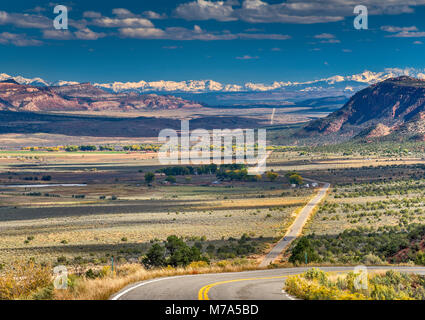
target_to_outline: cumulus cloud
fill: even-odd
[[[103,16],[100,12],[94,11],[87,11],[83,12],[81,20],[69,20],[70,30],[56,30],[52,28],[52,19],[39,15],[6,13],[5,11],[0,11],[0,25],[10,24],[17,27],[28,28],[37,28],[41,29],[43,39],[58,40],[96,40],[111,35],[118,35],[124,38],[149,39],[190,40],[201,40],[205,41],[243,39],[286,40],[292,38],[288,35],[282,34],[271,34],[255,32],[260,30],[251,29],[252,32],[233,33],[229,31],[206,31],[196,24],[192,29],[178,26],[173,27],[161,28],[155,26],[150,19],[161,19],[167,17],[152,11],[146,11],[141,15],[134,14],[130,10],[123,8],[114,8],[111,16]],[[205,7],[206,12],[216,18],[213,14],[218,14],[216,9],[220,11],[222,6],[230,6],[237,5],[238,1],[232,0],[213,2],[204,0],[200,0],[195,3]],[[113,29],[117,29],[117,33],[108,33],[92,30],[91,26],[99,28]],[[22,38],[20,43],[24,43]],[[6,43],[5,38],[2,43]]]
[[[83,13],[83,17],[86,18],[98,18],[102,17],[101,13],[93,11],[87,11]]]
[[[124,27],[132,27],[137,28],[141,27],[145,28],[149,28],[153,27],[153,25],[151,21],[147,19],[138,17],[118,18],[103,17],[95,19],[90,23],[92,24],[99,27],[111,28]]]
[[[58,40],[96,40],[100,38],[104,37],[107,35],[104,33],[98,33],[93,31],[88,28],[84,28],[78,30],[74,32],[68,31],[70,30],[57,30],[53,29],[45,30],[43,32],[43,39]]]
[[[336,37],[332,34],[327,33],[324,33],[316,35],[315,34],[314,38],[319,39],[333,39]]]
[[[381,29],[382,30],[384,31],[393,33],[406,31],[408,32],[412,31],[416,31],[418,30],[416,26],[405,27],[391,26],[382,26]]]
[[[255,33],[240,33],[236,34],[236,36],[241,39],[257,39],[262,40],[260,39],[269,40],[287,40],[291,38],[291,36],[282,34],[273,34]]]
[[[166,19],[167,17],[167,15],[163,13],[164,14],[160,14],[156,12],[152,11],[144,11],[143,14],[143,16],[149,19],[154,20]]]
[[[175,15],[186,20],[207,20],[212,19],[220,21],[227,21],[240,20],[253,23],[289,23],[306,24],[342,21],[345,17],[353,15],[353,9],[358,3],[358,1],[352,0],[289,0],[271,4],[265,1],[259,0],[243,0],[242,5],[235,1],[226,1],[198,0],[185,3],[178,6],[175,11]],[[391,15],[414,12],[414,7],[418,5],[425,5],[425,0],[365,0],[361,3],[367,6],[370,15]]]
[[[124,17],[122,18],[129,17],[133,17],[135,16],[132,12],[127,9],[123,8],[116,8],[112,10],[112,12],[113,14],[119,17]]]
[[[148,39],[160,39],[164,37],[165,36],[165,32],[161,29],[155,28],[151,27],[153,28],[123,28],[119,29],[120,35],[123,37],[129,38]]]
[[[326,43],[331,44],[338,43],[342,42],[340,40],[336,39],[335,35],[328,33],[321,33],[323,34],[318,34],[313,37],[316,39],[321,39],[320,43]]]
[[[52,20],[46,17],[39,15],[26,14],[16,13],[8,13],[4,11],[0,11],[0,25],[4,25],[9,24],[19,28],[27,28],[44,29],[52,27]]]
[[[259,59],[259,57],[257,56],[243,55],[245,56],[236,57],[237,60],[248,60]]]
[[[327,40],[323,40],[319,42],[321,43],[334,44],[342,42],[340,40],[336,39],[329,39]]]
[[[233,1],[216,1],[198,0],[196,1],[182,4],[178,6],[175,10],[175,15],[181,18],[188,20],[209,20],[211,19],[219,21],[232,21],[239,20],[234,16],[234,12],[233,5],[236,3]]]
[[[425,32],[401,32],[391,36],[390,37],[408,38],[423,37],[425,37]]]
[[[180,49],[183,47],[181,46],[162,46],[162,48],[168,50],[173,50]]]
[[[60,30],[51,29],[47,30],[44,30],[43,33],[43,37],[44,39],[59,40],[70,40],[74,39],[74,37],[72,33],[68,30]]]
[[[158,28],[123,28],[119,29],[121,36],[130,38],[147,39],[156,39],[179,40],[201,40],[205,41],[220,40],[229,40],[236,39],[238,36],[228,33],[212,33],[202,30],[199,26],[195,25],[193,29],[191,29],[180,27],[170,27],[163,30]]]
[[[24,34],[18,34],[6,32],[2,32],[4,33],[0,33],[0,44],[7,45],[9,44],[22,47],[29,46],[38,46],[42,44],[42,42],[38,40],[29,38]]]
[[[393,34],[386,36],[389,37],[412,38],[417,37],[425,37],[425,32],[420,32],[416,26],[405,27],[391,26],[383,26],[382,25],[381,30],[388,32]]]
[[[77,39],[84,40],[97,40],[97,39],[105,37],[107,35],[104,33],[98,33],[93,31],[88,28],[84,28],[74,32],[74,34]]]
[[[154,26],[152,22],[148,19],[139,15],[134,14],[130,10],[123,8],[116,8],[112,10],[113,17],[104,16],[97,12],[85,12],[85,18],[93,18],[87,21],[87,24],[105,28],[153,28]]]
[[[282,40],[286,40],[292,38],[288,35],[280,34],[263,34],[243,33],[217,32],[211,32],[204,30],[196,24],[192,29],[181,27],[170,27],[163,29],[153,27],[151,28],[120,28],[119,32],[122,37],[144,39],[156,39],[179,40],[183,40],[187,41],[192,40],[199,40],[206,41],[223,40],[246,39]]]

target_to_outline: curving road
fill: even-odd
[[[269,265],[274,262],[283,251],[289,246],[292,241],[300,235],[304,226],[315,208],[322,200],[325,196],[330,186],[329,182],[324,184],[319,191],[315,197],[308,202],[306,206],[302,209],[293,223],[289,228],[285,235],[272,249],[266,256],[260,264],[260,267],[265,267]],[[306,180],[316,182],[312,180],[304,179]]]
[[[144,281],[128,286],[110,298],[112,300],[295,300],[282,290],[285,280],[288,276],[302,273],[312,267],[294,268],[272,269],[230,273],[208,274],[167,277]],[[267,266],[275,260],[295,238],[299,236],[305,224],[313,210],[325,196],[330,186],[329,182],[324,184],[316,196],[304,207],[291,226],[285,236],[271,251],[262,262],[260,266]],[[425,267],[369,267],[368,270],[387,270],[391,269],[404,272],[412,272],[425,275]],[[354,267],[321,267],[320,269],[330,272],[341,272],[352,271]]]
[[[113,300],[290,300],[294,299],[282,291],[286,276],[302,273],[310,268],[286,268],[284,269],[274,269],[232,273],[208,274],[183,276],[160,278],[141,282],[127,287],[110,298]],[[406,272],[412,272],[421,274],[425,274],[425,267],[369,267],[368,270],[387,270],[391,269]],[[341,272],[353,270],[353,267],[320,267],[323,271]]]

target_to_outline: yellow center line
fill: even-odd
[[[212,287],[213,287],[224,284],[236,282],[249,281],[261,280],[278,279],[282,279],[288,277],[288,275],[284,276],[267,277],[259,278],[255,278],[239,279],[223,281],[210,284],[203,287],[199,290],[198,295],[198,300],[209,300],[208,293]]]
[[[218,282],[207,285],[201,288],[198,293],[198,300],[210,300],[208,294],[211,288],[212,288],[219,285],[230,283],[247,281],[264,280],[277,279],[281,279],[286,278],[290,276],[296,276],[301,274],[298,274],[300,273],[296,274],[281,276],[267,277],[255,278],[237,279]],[[343,273],[347,273],[351,271],[353,271],[349,269],[347,270],[340,270],[330,271],[330,273],[337,273],[335,274]],[[383,265],[382,269],[370,269],[371,272],[384,271],[392,270],[384,267]],[[423,272],[425,268],[411,268],[407,270],[413,272],[418,271]],[[397,271],[397,268],[393,269]],[[402,269],[399,271],[403,271]]]

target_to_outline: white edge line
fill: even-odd
[[[148,284],[165,280],[167,280],[179,278],[203,276],[208,275],[212,276],[217,275],[224,275],[252,273],[268,271],[271,273],[277,269],[267,269],[263,270],[259,269],[260,270],[253,270],[238,272],[213,273],[200,274],[194,275],[185,275],[169,277],[163,277],[158,279],[147,281],[143,281],[136,284],[128,288],[123,291],[119,291],[117,294],[112,296],[113,297],[108,300],[118,300],[123,296],[129,292],[137,288]]]
[[[153,280],[145,282],[142,282],[131,287],[119,293],[114,296],[109,300],[118,300],[123,296],[129,292],[137,288],[148,284],[165,280],[175,279],[176,278],[187,277],[187,275],[185,275],[183,276],[167,277]]]
[[[205,275],[213,275],[234,274],[238,274],[251,273],[268,271],[273,272],[273,271],[285,269],[289,271],[294,271],[293,268],[284,268],[280,269],[274,269],[254,270],[238,272],[218,273],[205,274],[191,275],[185,275],[161,278],[145,282],[141,282],[130,287],[118,293],[108,300],[119,300],[123,296],[129,292],[137,288],[148,284],[165,280],[180,278],[189,277],[193,277]],[[378,269],[385,269],[386,267],[392,269],[388,266],[378,267],[380,266],[372,266],[369,268],[373,269],[377,268]],[[399,267],[392,268],[396,270],[399,269],[410,269],[415,267],[410,267],[406,266],[406,267],[401,266]],[[282,293],[286,293],[291,300],[296,300],[290,296],[282,289]],[[344,267],[334,267],[337,268],[346,268]],[[421,267],[417,269],[422,269]],[[340,271],[345,271],[344,269]]]
[[[284,290],[282,288],[282,294],[287,295],[285,296],[291,300],[295,300],[295,298],[294,298],[290,295]]]

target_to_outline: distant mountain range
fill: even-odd
[[[131,92],[146,93],[153,92],[186,93],[224,93],[247,92],[259,92],[288,91],[295,90],[313,93],[317,91],[335,90],[348,94],[356,92],[356,88],[363,87],[402,75],[425,79],[425,70],[418,70],[411,68],[402,69],[392,68],[379,72],[364,71],[363,73],[344,76],[337,75],[327,78],[320,79],[302,82],[282,81],[275,81],[269,84],[249,82],[242,84],[226,84],[211,80],[164,81],[166,80],[154,81],[123,82],[103,83],[93,83],[94,86],[114,93]],[[55,86],[74,85],[79,82],[62,80],[51,83],[39,78],[25,78],[21,76],[11,76],[1,72],[0,77],[0,81],[5,80],[12,79],[21,84],[40,86]],[[327,96],[335,96],[335,94],[331,94]]]
[[[356,92],[363,89],[372,84],[400,76],[410,76],[425,80],[425,70],[419,70],[411,68],[400,69],[396,67],[379,72],[366,71],[358,74],[342,76],[338,75],[327,78],[301,82],[285,81],[274,81],[269,84],[250,82],[242,84],[222,83],[211,80],[164,81],[166,80],[154,81],[123,82],[101,83],[94,83],[93,86],[110,93],[120,94],[125,93],[134,93],[145,94],[149,93],[162,95],[169,94],[190,100],[194,100],[214,106],[225,106],[251,104],[269,102],[274,103],[278,101],[281,105],[300,102],[304,100],[331,97],[350,97]],[[25,78],[21,76],[12,76],[2,73],[0,77],[0,81],[12,79],[21,84],[46,87],[51,86],[58,87],[81,84],[77,82],[61,80],[54,82],[48,82],[40,78]]]
[[[343,107],[324,118],[313,121],[306,125],[302,130],[297,133],[298,136],[315,137],[322,136],[355,137],[359,139],[369,140],[391,135],[397,137],[403,136],[413,138],[417,140],[425,140],[425,80],[404,76],[395,78],[391,78],[360,91],[353,96]]]

